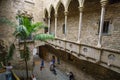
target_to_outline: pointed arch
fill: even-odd
[[[57,4],[55,8],[57,12],[60,5],[61,3],[64,7],[64,11],[65,10],[65,6],[61,0],[57,3]]]
[[[48,17],[48,12],[46,8],[44,10],[44,18],[47,17]]]
[[[53,8],[55,12],[55,9],[53,5],[51,4],[49,8],[49,15],[51,15],[51,12]]]
[[[86,0],[77,0],[79,4],[79,8],[80,7],[84,5],[84,1]],[[68,0],[66,4],[66,10],[68,10],[68,8],[72,0]]]
[[[78,37],[77,39],[78,35],[78,33],[79,29],[78,31],[79,27],[79,12],[80,14],[79,10],[78,6],[79,8],[79,1],[77,0],[71,0],[69,3],[68,8],[68,12],[69,12],[67,16],[68,16],[67,21],[67,32],[69,33],[66,35],[70,37],[67,37],[67,39],[73,41],[77,41]],[[75,26],[74,27],[73,29],[73,25],[70,23],[73,22]],[[74,39],[73,36],[69,36],[71,35],[75,35],[74,36]],[[74,34],[73,33],[72,31],[75,31]],[[74,22],[73,20],[74,18]],[[74,16],[73,17],[73,15],[74,15]]]
[[[66,4],[66,10],[68,10],[69,5],[71,1],[72,0],[68,0]]]

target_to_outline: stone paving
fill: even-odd
[[[0,80],[5,80],[5,71],[4,73],[0,73]]]
[[[57,75],[54,75],[53,72],[52,73],[49,69],[49,63],[47,62],[45,62],[45,66],[42,70],[41,72],[40,69],[40,58],[39,60],[36,56],[35,59],[36,59],[35,62],[35,66],[33,72],[37,79],[38,80],[69,80],[67,75],[58,69],[56,69],[56,71]]]

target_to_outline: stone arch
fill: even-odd
[[[81,39],[81,43],[83,43],[91,45],[95,45],[96,46],[97,45],[98,35],[95,34],[98,34],[98,23],[100,16],[101,11],[100,13],[101,9],[100,0],[85,0],[84,5],[83,11],[82,24]]]
[[[68,11],[69,3],[70,5],[71,0],[67,0],[66,5],[66,11]]]
[[[64,38],[65,37],[64,28],[63,29],[65,22],[65,18],[64,14],[65,8],[62,2],[59,2],[57,13],[58,13],[58,18],[57,16],[58,20],[58,22],[57,26],[58,24],[57,29],[57,35],[58,33],[57,37],[62,38]]]
[[[44,18],[48,17],[48,12],[46,8],[44,10]]]
[[[53,5],[51,4],[49,8],[49,15],[51,18],[51,12],[53,8],[55,12],[55,9]]]
[[[71,0],[70,4],[69,2],[68,11],[68,15],[67,28],[67,39],[73,41],[77,41],[78,36],[79,22],[79,7],[78,9],[79,5],[79,1],[77,0]],[[72,35],[72,36],[71,37],[71,35]]]
[[[43,18],[45,23],[48,23],[48,12],[46,8],[44,10],[44,17]]]
[[[50,26],[50,33],[54,35],[55,33],[55,10],[53,6],[51,4],[49,11],[50,9],[50,23],[51,21]]]
[[[63,6],[65,11],[65,6],[63,2],[60,0],[57,4],[55,8],[55,9],[57,12],[60,5],[61,3]]]
[[[77,0],[79,4],[79,7],[83,7],[84,5],[84,1],[86,0]],[[66,7],[66,11],[67,11],[69,6],[71,2],[72,1],[74,0],[67,0],[65,7],[66,5],[65,9]]]

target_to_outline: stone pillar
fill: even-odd
[[[78,43],[80,43],[81,30],[82,24],[82,17],[83,11],[83,7],[79,7],[79,12],[80,10],[79,17],[79,23],[78,36]]]
[[[55,15],[55,38],[57,38],[57,12]]]
[[[65,40],[67,36],[67,19],[68,11],[66,11],[64,12],[65,16]]]
[[[103,26],[104,22],[105,9],[106,3],[107,5],[107,0],[102,0],[100,1],[101,3],[101,8],[102,6],[101,12],[100,25],[99,36],[98,41],[98,45],[96,46],[101,47],[102,35]]]
[[[50,34],[50,16],[48,16],[48,34]]]

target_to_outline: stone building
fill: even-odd
[[[43,14],[43,1],[38,0],[32,1],[34,0],[1,0],[0,3],[0,18],[6,18],[12,22],[16,23],[14,24],[19,24],[19,22],[16,18],[17,14],[20,13],[25,13],[32,16],[33,17],[32,21],[34,22],[38,22],[42,21],[43,16],[42,12]],[[14,35],[13,37],[14,28],[9,25],[5,24],[2,24],[1,22],[0,27],[0,40],[4,41],[5,45],[7,45],[7,49],[8,48],[10,44],[14,42],[15,40]],[[14,54],[12,62],[13,63],[15,64],[15,68],[22,69],[24,66],[24,62],[25,61],[21,60],[20,53],[21,50],[22,52],[22,42],[21,42],[19,47],[18,42],[16,39],[15,45],[16,43],[16,48],[17,48],[15,53],[17,54]],[[31,51],[32,52],[34,47],[34,43],[30,41],[28,41],[30,46]],[[31,64],[33,61],[32,57],[33,59],[32,53],[30,54],[31,56],[31,58],[29,62],[29,65],[31,65],[30,69],[31,67],[32,69],[32,64]],[[43,32],[43,30],[39,31],[42,32]]]
[[[51,34],[55,35],[55,40],[50,40],[46,42],[45,42],[43,46],[40,42],[30,43],[31,51],[36,47],[41,58],[48,60],[46,61],[50,61],[51,57],[55,55],[56,61],[57,62],[61,64],[56,64],[60,69],[66,72],[72,71],[75,75],[76,80],[119,80],[120,78],[120,61],[119,63],[120,57],[120,27],[119,29],[120,21],[120,1],[118,0],[1,0],[0,3],[0,17],[5,17],[13,21],[17,22],[15,18],[16,14],[20,11],[22,12],[27,11],[28,14],[32,14],[34,22],[41,21],[43,21],[47,26],[48,24],[48,33]],[[14,40],[14,37],[12,36],[12,32],[14,29],[4,24],[2,24],[0,28],[0,39],[2,39],[6,41],[8,45]],[[16,51],[17,55],[14,55],[14,59],[18,59],[18,64],[19,62],[19,52]],[[42,33],[47,31],[41,30],[41,34]],[[32,55],[31,58],[30,62],[32,62]]]
[[[119,35],[120,37],[120,31],[119,27],[120,23],[120,1],[118,0],[46,0],[48,1],[44,1],[44,20],[48,26],[48,30],[50,34],[54,34],[56,38],[55,40],[49,41],[48,42],[44,47],[39,47],[41,52],[40,56],[41,56],[47,59],[51,58],[51,56],[56,56],[56,61],[60,59],[61,63],[62,64],[58,65],[61,69],[67,72],[71,71],[72,70],[75,75],[77,80],[92,80],[91,78],[87,79],[89,77],[83,77],[79,75],[84,75],[84,73],[89,76],[89,74],[93,75],[95,80],[99,80],[95,78],[99,76],[97,75],[101,75],[105,77],[99,77],[103,80],[114,80],[114,79],[118,80],[120,76],[119,76],[117,76],[117,73],[119,75],[120,71],[120,63],[119,61],[120,57],[119,52],[120,54],[120,40]],[[41,55],[43,54],[41,53],[47,53],[45,54]],[[76,65],[77,68],[75,68]],[[116,75],[114,75],[112,74],[116,74]],[[113,72],[110,71],[112,70]]]

